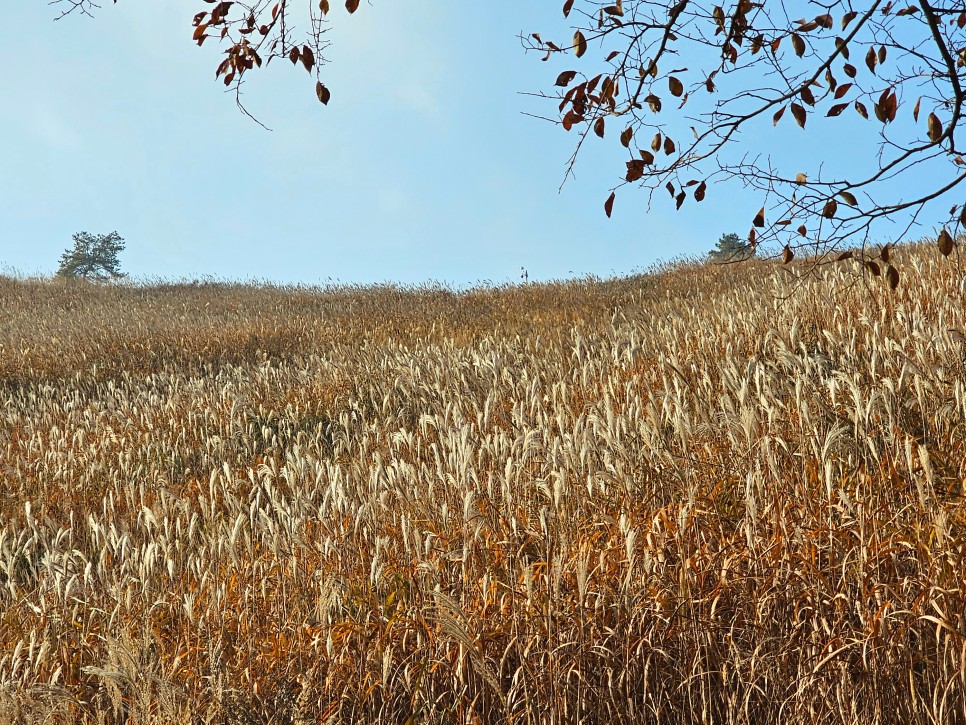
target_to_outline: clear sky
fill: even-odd
[[[254,75],[245,92],[248,108],[273,131],[267,132],[240,113],[213,75],[222,50],[213,40],[200,49],[191,42],[190,16],[202,6],[197,0],[123,0],[105,4],[93,20],[76,15],[53,23],[59,9],[42,2],[14,2],[4,13],[11,31],[0,49],[4,109],[0,117],[0,271],[51,275],[75,231],[118,232],[127,240],[121,268],[137,278],[191,279],[205,277],[311,284],[437,281],[458,286],[518,281],[523,266],[532,280],[631,273],[661,259],[706,253],[723,232],[747,233],[753,200],[739,203],[740,186],[679,213],[663,198],[648,213],[645,195],[624,190],[610,220],[601,205],[623,169],[620,145],[592,138],[577,167],[577,177],[558,190],[576,136],[522,113],[550,110],[522,92],[550,89],[561,66],[524,53],[517,34],[540,31],[551,37],[567,37],[557,1],[531,0],[500,3],[376,0],[349,17],[337,2],[324,81],[334,94],[328,108],[316,102],[310,75],[281,61]]]

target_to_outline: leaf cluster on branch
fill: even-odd
[[[533,33],[525,42],[547,58],[570,55],[579,61],[556,77],[557,92],[542,94],[556,103],[562,128],[579,133],[571,168],[589,135],[603,137],[612,126],[628,155],[622,179],[606,199],[603,210],[610,216],[621,188],[634,185],[650,193],[665,188],[676,208],[704,200],[713,183],[732,179],[761,193],[761,206],[749,219],[747,241],[753,250],[765,242],[776,243],[787,263],[799,246],[823,253],[859,241],[866,243],[878,221],[913,227],[929,203],[955,190],[966,176],[965,162],[956,136],[963,122],[966,3],[941,4],[925,1],[902,6],[879,0],[858,11],[848,2],[821,4],[741,0],[730,5],[622,0],[611,3],[565,0],[562,14],[575,24],[573,38],[557,43]],[[877,135],[878,154],[852,163],[859,173],[825,174],[819,147],[801,143],[801,155],[812,167],[786,174],[761,147],[767,146],[769,130],[787,122],[785,113],[802,131],[818,122],[838,125],[846,112],[869,124],[863,136]],[[966,222],[966,206],[950,209],[939,236],[940,251],[948,256]],[[896,181],[914,174],[928,182],[896,190]],[[898,273],[889,265],[888,282],[897,286]],[[866,266],[874,275],[878,264],[865,259]]]
[[[295,66],[302,66],[315,81],[315,93],[320,102],[327,105],[331,98],[331,91],[323,82],[320,71],[329,43],[325,36],[329,28],[327,21],[334,4],[327,0],[254,0],[247,2],[228,0],[197,0],[202,3],[192,19],[192,40],[200,47],[211,37],[224,46],[223,55],[215,70],[215,78],[234,91],[239,107],[250,116],[241,101],[241,88],[249,72],[269,65],[272,60],[286,58]],[[52,0],[65,8],[60,17],[73,13],[90,14],[100,6],[93,0]],[[351,15],[360,7],[360,0],[344,0],[345,10]]]

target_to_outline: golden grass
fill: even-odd
[[[0,716],[17,722],[646,723],[966,723],[966,539],[963,500],[966,404],[966,316],[963,275],[929,249],[902,248],[903,285],[897,293],[867,288],[836,266],[797,282],[765,262],[721,268],[682,264],[653,276],[456,293],[441,289],[280,289],[206,284],[131,288],[0,279]]]

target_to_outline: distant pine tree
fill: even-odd
[[[750,244],[741,240],[737,234],[733,233],[728,233],[721,236],[717,243],[717,249],[710,251],[709,256],[713,261],[720,262],[726,262],[747,259],[754,256],[755,252]]]
[[[65,251],[60,258],[59,276],[70,278],[82,277],[87,279],[103,281],[109,279],[114,279],[125,276],[119,270],[118,254],[124,249],[124,241],[116,231],[105,235],[92,235],[86,232],[81,232],[73,235],[74,247]]]

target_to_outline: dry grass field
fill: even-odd
[[[642,277],[454,293],[440,289],[367,288],[320,291],[204,284],[146,287],[0,279],[0,721],[138,723],[966,723],[966,273],[931,249],[896,249],[904,283],[895,293],[831,266],[799,282],[766,262],[717,268],[688,263]]]

